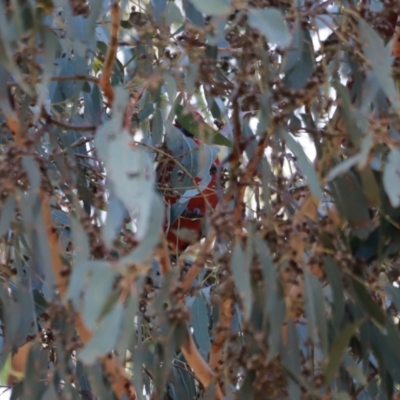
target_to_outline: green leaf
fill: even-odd
[[[282,129],[279,129],[279,132],[289,148],[297,158],[298,163],[301,171],[305,176],[311,192],[313,196],[316,200],[320,201],[323,193],[321,187],[318,176],[315,170],[313,165],[305,153],[301,145],[287,132]]]
[[[185,14],[185,15],[189,22],[196,26],[200,28],[204,28],[205,25],[204,20],[202,13],[200,13],[190,1],[184,1],[183,3],[183,7]]]
[[[208,15],[217,16],[222,16],[231,13],[231,5],[229,0],[189,0],[195,7],[199,11]]]
[[[155,175],[152,161],[147,152],[133,144],[133,139],[127,130],[122,129],[123,110],[127,104],[122,102],[127,100],[126,92],[122,88],[117,88],[116,93],[116,101],[114,101],[114,112],[113,119],[105,124],[97,131],[95,139],[95,145],[99,155],[105,165],[113,193],[119,198],[132,216],[136,217],[136,235],[139,240],[142,240],[147,230],[152,209],[151,210],[152,199],[154,195],[154,185]]]
[[[287,26],[280,11],[276,8],[271,7],[267,7],[262,9],[251,8],[248,12],[248,23],[253,29],[257,29],[266,39],[270,43],[279,45],[281,47],[289,46],[291,37]]]
[[[383,184],[386,192],[389,198],[390,202],[393,207],[400,207],[400,151],[394,148],[390,152],[388,156],[387,162],[384,169],[383,176]]]
[[[177,5],[174,3],[169,3],[167,4],[166,17],[166,21],[167,25],[178,24],[182,23],[183,21],[183,17],[181,12]]]
[[[38,257],[37,262],[38,260],[43,272],[44,270],[45,285],[47,289],[53,297],[53,289],[55,286],[55,278],[53,270],[52,262],[48,244],[49,242],[48,234],[44,225],[42,212],[40,205],[40,200],[38,196],[30,193],[25,198],[26,202],[27,212],[32,215],[35,232],[32,236],[32,248]]]
[[[54,63],[56,52],[57,45],[57,41],[56,37],[52,31],[45,29],[42,34],[43,36],[44,58],[44,65],[43,67],[41,83],[39,87],[37,100],[36,101],[36,106],[37,110],[41,110],[44,102],[46,98],[48,91],[48,86],[52,77],[54,68]],[[40,113],[36,116],[39,117]]]
[[[334,341],[330,350],[328,361],[324,368],[324,380],[326,385],[330,385],[332,380],[336,374],[342,361],[345,352],[349,344],[351,338],[364,321],[363,319],[360,319],[345,327],[337,336]]]
[[[54,384],[50,384],[46,391],[43,393],[40,399],[41,400],[55,400],[59,398],[58,393],[55,388]]]
[[[151,4],[153,7],[153,16],[157,22],[159,22],[162,15],[165,11],[167,4],[167,0],[151,0]]]
[[[344,314],[345,309],[344,296],[344,290],[340,268],[332,257],[326,256],[324,259],[324,270],[326,274],[329,284],[333,294],[332,312],[333,316],[333,320],[335,324],[336,328],[340,328]]]
[[[20,88],[26,92],[29,96],[33,98],[35,97],[35,93],[31,85],[26,84],[22,73],[20,69],[16,64],[14,60],[13,54],[13,50],[11,48],[12,32],[10,36],[10,31],[13,32],[14,28],[8,22],[6,18],[7,13],[4,8],[5,4],[0,1],[0,30],[1,42],[0,59],[1,63],[0,72],[1,80],[0,78],[1,86],[7,84],[8,78],[4,79],[6,74],[6,69],[10,75],[12,73],[13,78]]]
[[[29,351],[28,359],[25,366],[24,389],[24,395],[20,397],[22,398],[40,399],[46,389],[46,384],[45,386],[47,372],[48,358],[48,349],[42,349],[41,344],[36,342],[32,346]]]
[[[120,265],[127,266],[134,264],[141,264],[148,261],[153,251],[160,241],[160,232],[164,219],[164,206],[163,202],[159,196],[155,195],[152,199],[151,207],[152,211],[147,231],[145,236],[141,243],[132,251],[120,259]]]
[[[115,196],[110,196],[109,201],[107,207],[107,213],[105,222],[102,228],[104,243],[107,247],[111,247],[115,238],[119,234],[122,227],[123,221],[128,215],[126,209],[120,200]]]
[[[292,50],[288,51],[284,70],[285,74],[284,83],[287,88],[298,90],[304,87],[314,70],[314,54],[311,36],[309,31],[303,28],[300,21],[297,21],[295,27],[290,46]]]
[[[206,143],[210,143],[223,146],[232,147],[232,142],[227,138],[213,129],[207,124],[186,111],[183,105],[175,103],[175,111],[179,124],[189,132],[196,137],[204,138]]]
[[[372,131],[368,131],[361,139],[360,150],[357,154],[334,166],[331,170],[327,175],[325,179],[327,182],[335,178],[335,177],[345,173],[353,167],[353,166],[358,165],[359,168],[364,168],[367,161],[372,143],[373,136]]]
[[[309,334],[315,345],[318,345],[320,343],[322,350],[325,355],[328,353],[328,338],[325,308],[325,301],[321,282],[313,275],[305,271],[304,278],[305,306],[305,312],[307,317]],[[319,343],[318,342],[317,337],[319,337]]]
[[[78,354],[78,359],[87,365],[93,365],[98,357],[104,356],[110,352],[114,347],[118,339],[124,308],[122,302],[118,302],[115,306],[103,319],[95,331],[91,339]]]
[[[249,320],[250,316],[253,299],[251,288],[250,279],[249,264],[242,249],[240,242],[236,241],[232,254],[231,261],[231,268],[236,287],[239,293],[243,303],[244,313],[245,320]],[[247,245],[250,246],[249,242]]]
[[[23,156],[22,159],[22,164],[28,175],[31,187],[31,190],[36,191],[38,191],[40,187],[41,181],[41,177],[39,169],[36,164],[34,160],[31,156]]]
[[[152,121],[152,141],[153,145],[157,145],[157,144],[161,143],[164,131],[164,123],[162,113],[160,109],[156,108],[154,111]],[[174,2],[169,4],[174,4],[175,6]]]
[[[301,389],[298,383],[299,379],[300,381],[301,371],[300,354],[299,343],[294,322],[291,320],[288,321],[288,327],[287,344],[282,350],[282,361],[286,368],[290,370],[292,375],[288,377],[288,392],[290,400],[295,400],[300,398],[300,391]],[[293,379],[292,376],[294,376],[298,379]]]
[[[139,300],[138,296],[130,295],[128,299],[127,304],[124,310],[124,315],[122,320],[121,329],[121,334],[118,340],[116,351],[122,363],[125,358],[127,350],[133,351],[137,341],[136,338],[136,327],[134,323],[132,323],[135,319],[138,311],[139,305]],[[142,290],[144,282],[144,277],[139,277],[135,282],[137,292],[140,292]]]
[[[353,229],[354,234],[361,239],[365,239],[374,227],[370,218],[367,200],[360,183],[355,174],[351,170],[344,175],[336,177],[331,183],[330,185],[333,197],[340,215],[350,223]]]
[[[358,381],[360,385],[367,385],[368,383],[367,379],[365,375],[360,367],[357,363],[352,357],[351,355],[345,352],[344,355],[343,360],[343,364],[346,370],[352,377]]]
[[[191,308],[192,319],[191,322],[193,329],[194,336],[201,352],[206,359],[211,347],[210,336],[208,330],[209,322],[208,307],[204,298],[201,293],[194,301]]]
[[[15,196],[11,195],[9,196],[8,196],[3,206],[1,211],[0,224],[0,236],[4,236],[8,231],[10,227],[11,221],[13,220],[15,211],[16,203]]]
[[[360,18],[359,21],[359,28],[360,38],[362,45],[362,49],[376,76],[384,92],[397,112],[400,108],[400,98],[395,85],[392,75],[392,70],[391,66],[392,62],[391,57],[391,47],[390,43],[385,46],[378,34],[366,21]]]
[[[65,297],[65,301],[71,301],[76,310],[80,310],[80,298],[81,292],[87,272],[90,270],[91,266],[88,261],[90,256],[90,249],[89,240],[84,229],[81,225],[75,218],[71,218],[71,224],[74,247],[75,247],[75,261],[71,276],[70,277],[66,296]]]
[[[268,342],[269,349],[268,356],[268,360],[272,360],[281,347],[282,339],[282,325],[285,319],[286,312],[284,295],[272,257],[270,250],[264,240],[258,235],[253,235],[257,253],[260,259],[263,276],[265,302],[264,311],[269,323]]]
[[[391,284],[385,286],[385,291],[391,299],[398,310],[400,310],[400,288],[396,287]]]
[[[345,392],[342,391],[335,394],[335,400],[351,400],[351,398],[349,394]]]
[[[82,314],[85,325],[90,330],[94,330],[104,306],[110,296],[117,277],[119,275],[115,269],[113,269],[112,265],[104,262],[92,269],[92,274],[85,288],[85,291],[83,299],[83,310]]]
[[[379,328],[383,328],[385,325],[386,318],[384,313],[382,309],[381,309],[376,302],[374,302],[364,285],[355,279],[352,279],[352,287],[355,294],[361,307],[362,307],[364,312],[368,315]]]
[[[347,132],[350,137],[353,144],[356,150],[360,149],[361,138],[362,134],[357,122],[358,121],[357,117],[366,119],[365,117],[359,114],[355,114],[353,111],[353,107],[349,92],[347,88],[341,83],[333,79],[332,87],[336,90],[339,101],[340,99],[339,105],[337,111],[338,116],[343,117],[343,121]]]
[[[93,365],[85,365],[84,370],[89,379],[90,384],[94,394],[102,399],[109,400],[115,400],[115,395],[111,387],[107,383],[104,378],[104,371],[100,363],[97,363]]]

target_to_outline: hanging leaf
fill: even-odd
[[[225,15],[230,13],[231,9],[230,0],[189,0],[194,5],[196,9],[202,13],[209,15],[220,16]]]
[[[209,322],[208,308],[205,300],[202,295],[196,297],[191,307],[192,319],[191,324],[193,328],[194,332],[194,336],[201,352],[204,358],[206,358],[210,350],[211,346],[210,338],[208,330]]]
[[[231,267],[236,286],[243,303],[244,309],[244,317],[247,321],[250,316],[252,304],[252,294],[250,282],[249,265],[244,252],[241,247],[240,242],[236,242],[234,248],[231,259]]]
[[[349,171],[344,175],[336,177],[331,183],[330,187],[331,187],[333,197],[335,200],[340,215],[348,221],[353,228],[353,233],[361,239],[366,239],[368,235],[374,228],[369,214],[368,203],[359,181],[353,172]]]
[[[118,302],[115,306],[103,319],[95,331],[90,341],[78,354],[78,359],[82,361],[86,365],[93,365],[98,357],[104,356],[112,350],[117,341],[123,314],[123,307],[122,303]]]
[[[383,174],[383,182],[385,190],[388,196],[393,207],[400,207],[400,185],[395,183],[400,181],[400,151],[396,149],[392,149],[389,154],[388,157]]]
[[[391,74],[391,49],[389,44],[385,46],[382,40],[377,33],[367,22],[360,18],[358,22],[360,37],[360,39],[363,45],[362,49],[376,76],[380,84],[382,89],[391,102],[396,110],[400,110],[400,99]]]
[[[326,321],[325,308],[324,306],[325,302],[321,283],[316,277],[308,273],[304,274],[305,307],[308,324],[308,328],[311,338],[316,346],[320,345],[324,354],[328,354],[328,334]]]
[[[349,344],[351,338],[364,321],[365,320],[358,320],[344,328],[335,339],[330,351],[328,362],[324,368],[324,377],[325,383],[329,385],[337,372],[341,362],[343,358],[344,353]]]
[[[122,227],[123,220],[129,215],[126,209],[121,201],[115,196],[110,196],[109,203],[108,203],[106,220],[103,226],[103,236],[106,247],[111,247],[113,242],[115,238],[119,233]]]
[[[299,164],[300,169],[307,179],[307,182],[310,188],[310,190],[315,199],[319,201],[322,197],[322,190],[320,184],[319,179],[315,170],[312,164],[305,153],[301,145],[287,132],[280,130],[280,133],[290,149],[294,154],[297,158],[297,161]]]
[[[86,326],[89,330],[94,330],[96,324],[105,305],[112,293],[116,279],[119,275],[115,269],[114,270],[110,264],[103,263],[99,263],[95,268],[91,268],[91,275],[86,285],[82,303],[83,309],[82,313],[84,322]]]
[[[293,50],[288,51],[285,67],[285,76],[284,80],[285,86],[291,89],[302,89],[313,72],[314,68],[314,55],[311,35],[308,30],[302,28],[300,21],[297,21],[295,26],[290,45]]]
[[[258,30],[263,35],[264,35],[267,41],[282,47],[285,47],[289,45],[291,37],[289,31],[281,13],[277,8],[267,7],[266,8],[260,9],[251,8],[248,12],[248,24],[254,29]]]

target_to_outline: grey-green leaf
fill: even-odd
[[[289,30],[284,20],[281,12],[277,8],[269,7],[262,9],[251,8],[248,12],[248,23],[253,29],[257,29],[262,35],[264,35],[267,41],[273,44],[279,45],[281,47],[285,47],[289,45],[291,38]]]
[[[308,324],[309,334],[315,345],[321,344],[320,345],[325,355],[328,353],[328,336],[326,319],[325,302],[322,285],[320,281],[313,275],[307,272],[304,275],[305,308]],[[317,339],[319,336],[319,342]]]
[[[253,300],[252,295],[250,279],[249,268],[250,267],[246,259],[244,251],[242,249],[240,242],[237,241],[234,246],[231,259],[231,267],[235,284],[243,302],[244,310],[244,316],[247,321],[250,316],[252,304]]]
[[[360,319],[351,324],[346,326],[338,335],[335,339],[331,348],[328,360],[328,362],[324,368],[324,379],[327,385],[329,385],[337,372],[341,362],[343,358],[343,355],[348,345],[351,338],[364,321],[363,319]]]
[[[124,308],[122,302],[117,302],[113,309],[105,316],[89,342],[78,354],[78,359],[82,361],[84,364],[91,365],[95,362],[97,358],[105,355],[113,349],[118,339]]]
[[[211,345],[209,332],[208,331],[209,319],[207,302],[206,304],[204,297],[200,293],[200,295],[196,297],[191,308],[192,318],[191,324],[193,328],[194,332],[194,336],[201,352],[204,358],[206,358],[210,350]]]
[[[305,176],[311,192],[314,198],[319,201],[321,200],[323,192],[320,184],[318,176],[315,170],[313,165],[305,153],[301,145],[293,138],[291,134],[281,129],[280,132],[290,150],[292,151],[297,158],[298,163],[301,171]]]
[[[222,16],[231,13],[231,7],[230,0],[189,0],[194,5],[196,9],[202,13],[213,16]]]
[[[384,169],[383,176],[383,182],[385,190],[388,196],[393,207],[397,207],[400,206],[400,151],[394,148],[390,152],[388,156],[387,162]]]

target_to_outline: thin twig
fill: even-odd
[[[197,378],[206,389],[215,378],[215,375],[213,371],[207,363],[202,357],[195,344],[189,329],[188,332],[188,337],[181,346],[181,350],[188,364]],[[167,243],[162,232],[161,237],[161,242],[158,248],[158,257],[160,264],[160,269],[163,276],[172,270]],[[216,400],[223,400],[222,390],[219,384],[217,387]]]
[[[113,104],[114,96],[114,92],[113,88],[111,84],[111,77],[117,53],[118,47],[118,36],[120,25],[120,6],[118,0],[114,0],[111,9],[111,18],[110,41],[108,47],[107,53],[103,65],[102,75],[99,79],[99,86],[103,89],[104,94],[108,101],[108,106],[111,106]]]

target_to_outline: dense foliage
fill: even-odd
[[[396,27],[400,6],[395,0],[291,0],[181,0],[88,0],[1,0],[0,7],[0,256],[1,384],[12,386],[12,399],[332,399],[394,399],[400,380],[399,282],[400,222],[400,98],[399,93],[400,25]]]

